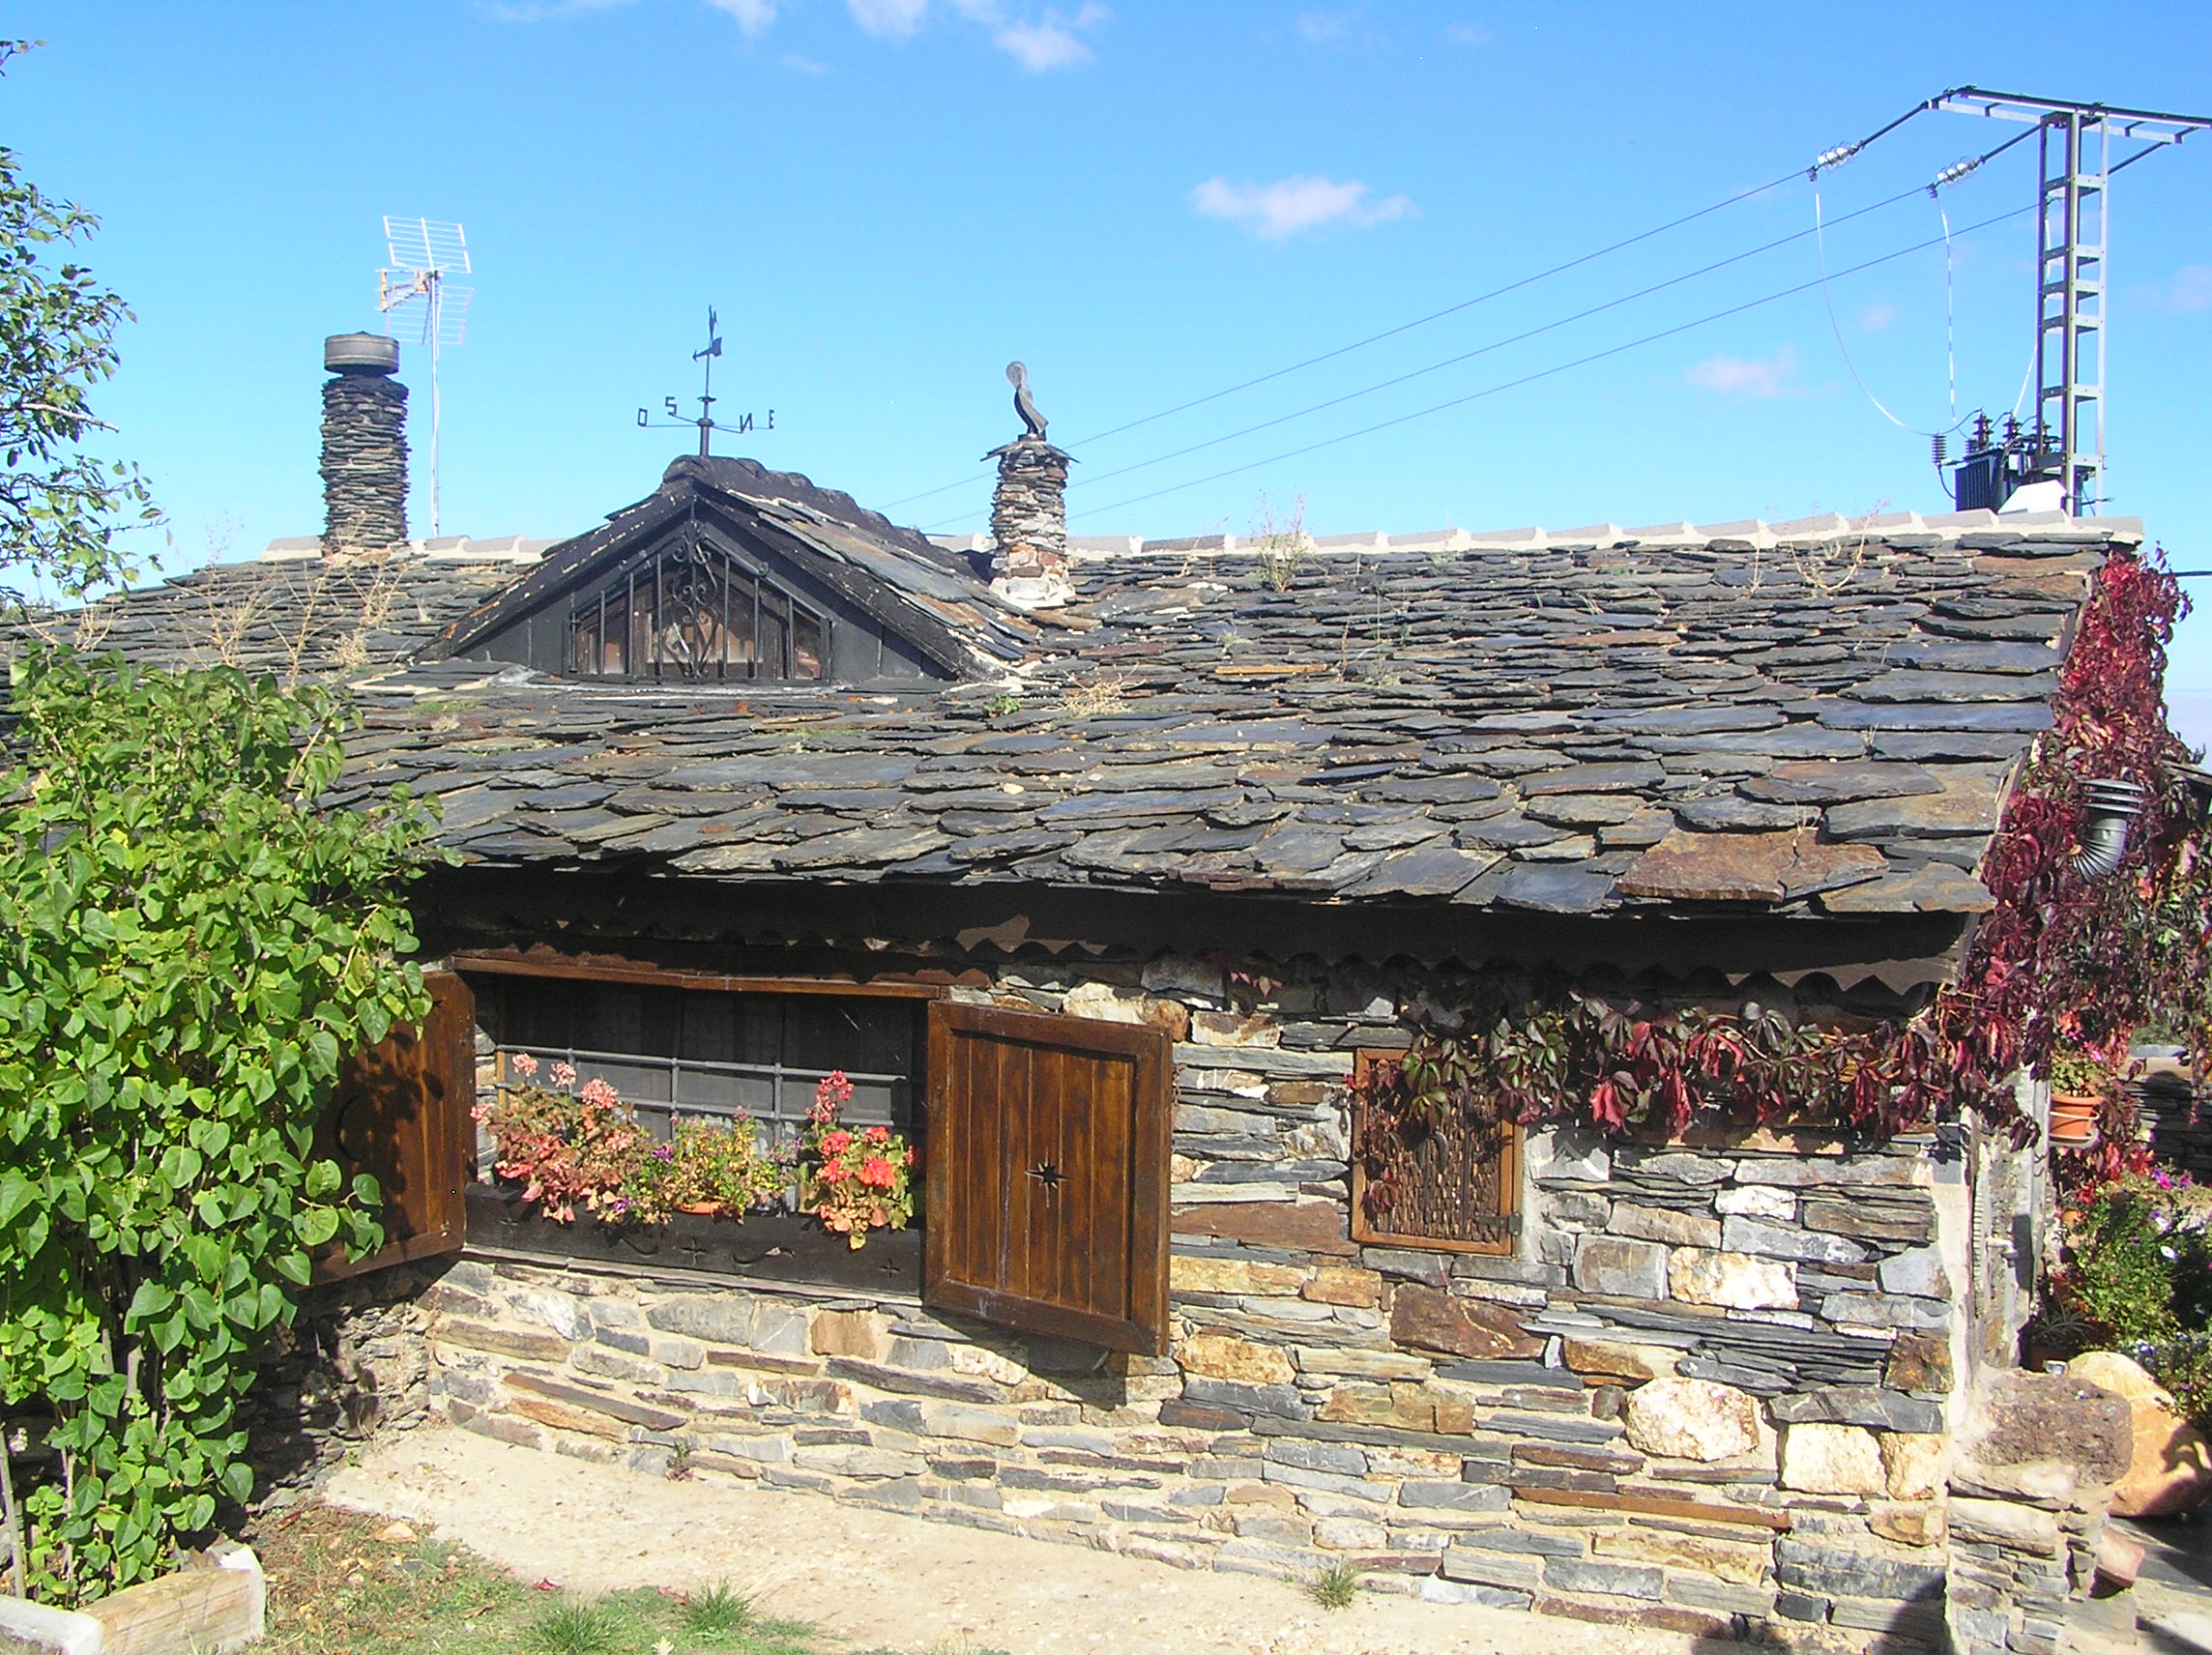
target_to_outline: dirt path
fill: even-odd
[[[772,1611],[817,1622],[856,1643],[917,1650],[962,1643],[1025,1655],[1689,1655],[1692,1640],[1672,1634],[1616,1631],[1531,1615],[1367,1594],[1351,1611],[1323,1612],[1294,1585],[1259,1577],[1191,1571],[1074,1546],[995,1535],[916,1518],[851,1508],[809,1494],[676,1482],[504,1445],[463,1432],[433,1428],[390,1440],[332,1480],[328,1497],[340,1506],[405,1517],[522,1575],[585,1592],[648,1584],[683,1589],[722,1580],[760,1590]]]

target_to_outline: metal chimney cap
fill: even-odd
[[[327,336],[324,349],[324,366],[327,371],[341,373],[366,373],[389,374],[396,371],[399,365],[399,348],[397,339],[383,334],[356,333]]]

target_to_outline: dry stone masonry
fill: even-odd
[[[1033,607],[1065,602],[1072,595],[1065,573],[1068,557],[1064,496],[1071,456],[1039,437],[1030,435],[1003,447],[987,456],[998,460],[999,478],[993,499],[990,521],[995,552],[993,563],[994,584],[1007,595]]]
[[[323,387],[321,473],[326,500],[325,547],[331,551],[382,549],[406,542],[406,387],[392,377],[398,365],[397,341],[374,334],[348,334],[326,340],[325,366],[335,374]]]
[[[1401,1013],[1452,1001],[1454,986],[1429,973],[1304,970],[1257,996],[1216,963],[1168,958],[1073,971],[1004,967],[962,998],[1164,1027],[1177,1042],[1172,1350],[1153,1360],[933,1315],[911,1298],[478,1250],[428,1293],[437,1406],[467,1430],[656,1472],[753,1482],[1203,1567],[1294,1576],[1342,1557],[1388,1590],[1720,1635],[1770,1621],[1813,1641],[1935,1646],[1943,1632],[1954,1314],[1927,1142],[1858,1147],[1810,1136],[1754,1133],[1688,1145],[1609,1144],[1575,1129],[1536,1130],[1526,1143],[1530,1218],[1517,1257],[1360,1246],[1348,1234],[1345,1089],[1356,1050],[1403,1040]],[[2076,1584],[2064,1559],[2022,1573],[2009,1552],[2002,1566],[2038,1625]],[[1995,1647],[2046,1655],[2025,1633]]]

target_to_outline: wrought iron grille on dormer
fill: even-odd
[[[820,681],[829,676],[831,620],[690,529],[575,600],[570,612],[568,670],[576,675],[639,680],[719,681]]]

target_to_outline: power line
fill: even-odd
[[[1248,463],[1087,510],[1086,515],[1119,509],[1367,436],[1559,374],[1812,290],[1822,283],[1819,276],[1790,287],[1550,367],[1413,412]],[[1942,238],[1937,236],[1834,273],[1835,277],[1848,276],[1937,246]],[[1967,234],[2036,211],[2031,206],[1998,214],[1965,227],[1958,234]]]
[[[1081,479],[1074,487],[1090,486],[1232,441],[1391,388],[1562,328],[1762,254],[1816,234],[1814,230],[1799,230],[1699,268],[1504,338],[1218,437],[1206,440],[1170,452]],[[1917,185],[1884,200],[1857,210],[1833,221],[1838,224],[1884,209],[1922,192]]]
[[[1797,178],[1796,168],[1777,178],[1746,189],[1657,226],[1428,314],[1275,370],[1069,443],[1070,450],[1084,447],[1287,376],[1430,324],[1555,276],[1701,219],[1769,191]],[[893,509],[985,479],[975,475],[888,504],[884,509]]]
[[[1695,221],[1766,192],[1795,178],[1792,171],[1675,219],[1411,321],[1245,382],[1079,440],[1078,445],[1100,441],[1277,379],[1418,328],[1577,268]]]

